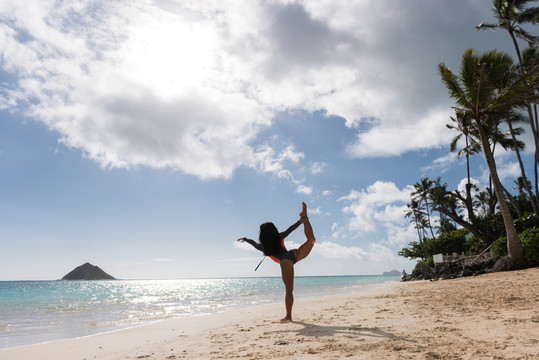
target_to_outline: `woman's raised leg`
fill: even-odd
[[[296,260],[299,261],[307,257],[310,253],[316,241],[311,224],[310,223],[307,214],[307,207],[305,203],[303,203],[303,208],[300,214],[300,222],[302,222],[304,226],[304,231],[307,241],[303,244],[297,249],[295,254],[296,256]]]

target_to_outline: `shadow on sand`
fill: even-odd
[[[270,331],[266,333],[296,333],[297,335],[308,336],[333,336],[337,334],[341,334],[349,336],[365,337],[382,338],[398,340],[406,340],[402,338],[377,328],[373,328],[358,326],[342,326],[326,325],[328,326],[307,323],[299,321],[293,321],[290,323],[302,325],[304,327],[297,329]]]

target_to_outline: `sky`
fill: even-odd
[[[310,256],[295,265],[296,276],[327,275],[372,275],[395,269],[411,271],[416,261],[397,256],[398,251],[418,236],[404,214],[414,184],[423,177],[440,178],[452,189],[458,188],[466,174],[464,161],[449,151],[449,142],[457,134],[446,128],[454,105],[436,70],[441,62],[458,71],[461,55],[470,47],[482,52],[497,49],[515,54],[509,35],[500,31],[475,31],[482,21],[495,22],[489,0],[226,1],[190,0],[87,0],[81,1],[3,0],[0,9],[0,280],[55,280],[87,261],[122,279],[158,279],[257,276],[280,276],[280,268],[267,258],[255,273],[262,254],[248,245],[236,242],[239,237],[257,238],[260,223],[271,221],[282,231],[298,220],[302,201],[306,202],[317,242]],[[504,183],[511,185],[518,174],[515,155],[499,153],[496,160]],[[472,176],[479,185],[488,183],[487,167],[481,154],[472,158]],[[285,240],[290,249],[306,241],[300,227]]]

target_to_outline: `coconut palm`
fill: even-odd
[[[521,76],[524,72],[522,58],[518,43],[517,38],[524,40],[532,47],[538,39],[526,31],[521,25],[528,23],[537,23],[539,16],[539,7],[527,7],[528,3],[532,2],[537,0],[493,0],[493,11],[498,20],[497,24],[491,24],[483,22],[476,27],[478,30],[497,29],[502,29],[508,32],[512,40],[516,50],[521,70]]]
[[[415,191],[411,193],[415,200],[418,202],[419,206],[425,206],[425,211],[426,217],[423,222],[424,228],[429,229],[433,239],[435,237],[431,223],[430,213],[431,213],[429,198],[429,194],[431,190],[432,186],[434,182],[427,178],[423,178],[414,185]]]
[[[426,256],[424,246],[426,236],[425,235],[426,230],[423,226],[424,218],[424,212],[420,208],[419,201],[412,199],[410,204],[407,205],[408,210],[406,210],[405,215],[406,218],[411,218],[410,222],[414,224],[414,228],[417,230],[419,241],[419,247],[421,251],[421,255],[422,259],[426,259]]]
[[[524,24],[537,24],[539,19],[539,7],[527,7],[531,2],[535,2],[538,0],[493,0],[493,12],[499,22],[493,24],[483,22],[476,27],[478,30],[499,29],[507,31],[511,38],[519,61],[519,69],[521,77],[526,72],[526,68],[530,66],[530,58],[526,59],[526,49],[522,54],[517,39],[523,40],[527,42],[529,47],[534,49],[538,38],[527,31],[521,26]],[[538,189],[539,175],[537,167],[539,162],[539,120],[537,117],[537,109],[535,104],[535,113],[532,108],[532,104],[527,104],[526,109],[527,110],[535,145],[535,161],[534,165],[535,183],[535,195],[536,203],[534,209],[534,213],[538,206],[537,200],[539,202]],[[537,56],[532,65],[537,64]],[[534,199],[530,198],[531,202]]]
[[[530,125],[534,136],[535,144],[535,160],[534,165],[535,187],[535,197],[536,203],[539,207],[539,172],[538,168],[539,160],[539,135],[538,131],[539,127],[539,120],[537,114],[538,114],[537,103],[532,105],[528,106],[528,114],[530,121]],[[523,51],[522,56],[524,70],[528,71],[532,68],[539,63],[539,49],[535,46],[533,47],[529,47]],[[536,86],[536,92],[538,90]]]
[[[466,143],[466,147],[460,150],[458,154],[459,158],[462,154],[466,154],[467,162],[467,173],[466,196],[462,200],[466,207],[470,221],[475,222],[475,216],[471,191],[472,187],[469,168],[469,156],[481,152],[481,144],[478,131],[471,118],[470,113],[456,110],[456,118],[451,117],[451,120],[457,124],[457,126],[447,124],[447,128],[459,130],[461,133],[454,138],[451,144],[451,151],[456,151],[458,142],[464,135]],[[489,122],[493,125],[485,129],[486,135],[491,146],[491,151],[494,156],[497,144],[506,150],[513,150],[517,153],[517,157],[520,161],[520,149],[523,149],[525,145],[522,141],[516,139],[516,135],[520,135],[524,130],[521,128],[512,128],[511,118],[514,122],[522,120],[515,114],[511,117],[504,118],[498,115],[490,115]],[[500,124],[505,119],[509,124],[510,131],[500,131]],[[513,205],[520,217],[521,212],[517,204],[511,196],[507,196],[508,201]],[[525,173],[522,162],[521,170],[525,176]],[[510,194],[504,187],[503,190],[506,194]]]
[[[523,122],[524,119],[520,113],[512,112],[506,117],[506,121],[509,127],[510,133],[514,144],[514,148],[521,171],[523,181],[522,182],[523,185],[528,194],[535,216],[539,219],[539,210],[532,191],[530,182],[528,180],[523,162],[520,153],[520,148],[523,148],[523,142],[521,147],[519,143],[515,136],[520,134],[520,128],[514,129],[513,124],[517,122]]]
[[[457,155],[459,158],[465,153],[466,159],[467,179],[465,204],[470,221],[473,222],[475,217],[471,193],[472,186],[470,172],[470,162],[469,158],[480,151],[480,144],[477,142],[475,137],[471,135],[472,129],[472,120],[467,112],[456,110],[456,117],[449,117],[456,125],[446,124],[447,128],[456,130],[460,132],[451,142],[450,147],[451,152],[457,151],[457,145],[463,136],[465,140],[465,147],[459,151]]]
[[[491,150],[487,131],[493,127],[492,119],[494,114],[508,114],[512,109],[525,107],[531,100],[531,92],[539,74],[536,67],[514,82],[508,82],[507,75],[513,65],[511,57],[503,52],[489,51],[479,56],[473,49],[468,49],[462,57],[460,76],[455,76],[449,68],[442,63],[438,67],[442,80],[448,89],[451,97],[456,101],[458,109],[469,113],[477,129],[485,157],[503,218],[508,241],[508,252],[510,257],[518,259],[523,258],[523,248],[516,231],[497,171],[495,160]]]

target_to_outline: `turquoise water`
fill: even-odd
[[[284,287],[280,278],[234,278],[227,279],[136,280],[94,281],[34,281],[0,282],[0,349],[43,342],[85,336],[135,326],[153,321],[176,317],[200,315],[224,311],[230,309],[284,301]],[[326,277],[296,277],[294,294],[297,299],[324,296],[357,291],[391,281],[397,281],[399,277],[379,276],[330,276]]]

